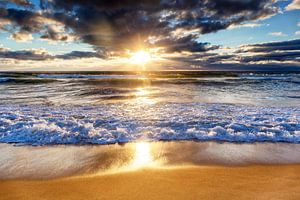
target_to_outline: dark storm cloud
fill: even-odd
[[[249,21],[265,18],[279,12],[275,5],[275,0],[100,0],[41,0],[40,5],[41,10],[37,11],[29,5],[33,5],[27,0],[4,1],[8,3],[14,3],[20,7],[10,8],[4,4],[0,7],[0,19],[9,20],[10,24],[4,29],[12,33],[13,38],[21,40],[32,33],[39,33],[42,39],[57,41],[69,41],[74,38],[94,46],[96,52],[88,52],[74,51],[67,54],[53,56],[45,52],[25,51],[0,51],[0,57],[5,58],[29,60],[64,59],[93,58],[105,58],[112,52],[116,55],[120,55],[129,49],[160,47],[163,52],[169,53],[180,52],[182,56],[169,58],[178,62],[184,62],[190,65],[199,65],[215,68],[219,67],[230,68],[229,66],[241,67],[245,66],[249,69],[255,65],[253,69],[259,68],[258,63],[264,62],[273,67],[272,63],[281,62],[287,62],[299,65],[300,40],[248,45],[242,46],[236,51],[217,53],[213,51],[222,47],[201,42],[201,35],[226,29],[232,25],[237,25]]]
[[[40,31],[43,25],[43,22],[38,20],[38,19],[42,17],[41,15],[32,11],[28,10],[9,9],[3,8],[0,7],[0,19],[7,20],[13,24],[10,25],[12,25],[11,29],[14,29],[11,31],[14,31],[15,25],[21,31],[32,32],[30,33]]]
[[[205,52],[210,50],[214,50],[219,48],[219,46],[215,45],[211,45],[208,43],[203,43],[196,41],[197,37],[193,35],[189,35],[184,37],[176,38],[171,37],[165,38],[161,40],[156,41],[155,44],[156,47],[166,47],[166,52],[180,52],[184,51],[195,52]]]
[[[235,25],[245,21],[254,20],[266,17],[275,13],[279,10],[273,6],[274,0],[208,0],[206,1],[180,1],[176,4],[174,13],[167,18],[170,20],[177,19],[177,23],[175,28],[183,28],[187,29],[194,28],[199,28],[201,34],[209,33],[228,28],[231,25]]]
[[[188,1],[180,0],[177,1],[173,0],[145,0],[141,1],[133,0],[117,0],[113,1],[109,0],[100,1],[96,0],[67,0],[65,1],[56,0],[52,1],[53,8],[64,9],[71,12],[71,16],[56,17],[57,21],[62,20],[67,26],[72,28],[84,41],[93,45],[110,49],[129,48],[131,43],[144,43],[149,36],[163,38],[162,40],[158,40],[159,44],[167,40],[171,32],[181,28],[187,30],[198,29],[198,35],[213,32],[224,29],[233,24],[238,24],[245,21],[258,19],[276,13],[277,9],[272,6],[273,0],[203,0],[205,1],[193,0]],[[172,47],[166,47],[168,51],[190,51],[192,52],[204,50],[203,45],[195,41],[195,37],[186,37],[176,36],[179,38],[173,38],[173,43]],[[182,40],[195,45],[182,45]],[[182,46],[183,50],[179,50],[180,46]]]
[[[161,5],[161,1],[159,0],[100,0],[102,1],[96,0],[63,0],[65,1],[58,0],[54,0],[54,5],[58,7],[62,7],[68,10],[70,10],[77,6],[92,7],[93,7],[100,11],[126,9],[136,9],[144,7],[150,8],[148,7],[157,7]],[[46,0],[42,0],[43,4],[49,2]]]
[[[188,0],[100,0],[41,0],[40,6],[44,12],[36,12],[31,9],[14,9],[2,8],[0,11],[0,18],[10,20],[13,24],[19,26],[20,31],[35,32],[42,32],[42,38],[47,39],[63,41],[67,39],[46,26],[43,26],[41,20],[37,21],[36,19],[42,16],[45,20],[54,20],[64,25],[66,33],[70,33],[74,34],[83,42],[93,45],[97,49],[104,49],[108,51],[120,51],[131,48],[135,45],[140,45],[144,47],[156,45],[156,42],[148,43],[149,37],[156,38],[157,45],[164,43],[169,46],[165,47],[167,52],[178,52],[182,51],[199,52],[210,50],[207,44],[202,44],[199,40],[200,35],[213,32],[227,28],[231,25],[239,24],[245,21],[254,20],[266,17],[276,13],[278,10],[274,5],[275,0]],[[182,29],[186,31],[193,30],[197,31],[192,35],[170,35],[178,30]],[[19,5],[30,3],[26,0],[13,1]],[[171,37],[173,40],[172,46],[168,41]],[[185,46],[182,41],[187,43]]]
[[[73,33],[69,32],[69,33],[64,30],[65,25],[55,20],[52,16],[48,16],[47,14],[43,13],[36,12],[32,10],[28,10],[12,8],[7,9],[0,6],[0,20],[6,20],[8,23],[0,28],[11,33],[11,38],[19,41],[20,36],[24,36],[29,35],[33,33],[39,33],[41,39],[44,39],[56,41],[70,41],[75,37]],[[57,30],[62,29],[61,32]]]

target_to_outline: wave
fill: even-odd
[[[58,79],[120,79],[118,78],[123,79],[129,78],[128,79],[142,78],[145,76],[135,75],[94,75],[76,74],[41,74],[36,76],[39,78],[43,78]]]
[[[0,83],[25,84],[40,84],[51,83],[57,81],[65,81],[84,84],[99,85],[106,85],[110,86],[114,85],[129,86],[137,87],[147,85],[152,85],[157,86],[165,84],[184,85],[184,84],[210,86],[238,86],[241,84],[253,85],[258,84],[273,83],[273,82],[285,84],[287,83],[294,84],[298,85],[300,81],[298,74],[272,75],[256,75],[242,74],[238,76],[226,76],[226,74],[223,76],[201,76],[199,77],[193,74],[172,74],[164,73],[162,77],[157,74],[153,75],[149,74],[148,75],[130,74],[112,74],[112,75],[103,73],[105,74],[93,74],[12,74],[8,76],[7,74],[0,74],[1,75],[5,75],[5,77],[0,77]]]
[[[288,98],[296,99],[300,99],[300,96],[285,96]]]
[[[241,84],[248,85],[253,85],[271,83],[275,82],[277,83],[286,84],[284,83],[298,84],[298,82],[293,80],[269,80],[248,79],[246,78],[229,78],[231,79],[225,78],[135,78],[123,78],[106,78],[96,79],[98,78],[90,79],[83,79],[79,80],[83,84],[111,86],[118,86],[118,85],[126,87],[127,86],[137,87],[144,86],[148,86],[153,85],[151,86],[172,85],[186,85],[207,86],[240,86]],[[76,81],[78,84],[78,80]]]
[[[14,78],[11,77],[7,78],[0,78],[0,83],[18,84],[43,84],[55,82],[58,80],[52,79],[48,79],[32,78]]]
[[[85,91],[79,94],[80,96],[84,96],[99,95],[107,95],[120,94],[124,94],[136,92],[136,90],[131,89],[129,89],[125,90],[127,89],[110,88],[97,88],[89,91]]]
[[[269,81],[294,81],[298,82],[300,79],[300,74],[252,74],[254,75],[247,74],[243,74],[238,77],[243,78],[250,80],[254,80]]]
[[[0,77],[0,83],[6,82],[10,80],[10,78],[4,77]]]
[[[198,141],[217,141],[240,142],[250,143],[257,142],[279,142],[300,143],[300,108],[296,107],[283,108],[263,107],[226,104],[186,103],[164,103],[152,105],[133,103],[126,103],[122,104],[113,104],[94,106],[68,106],[62,107],[35,105],[26,106],[8,105],[0,105],[0,142],[11,143],[18,143],[34,145],[69,144],[102,144],[123,143],[142,140],[151,141],[193,140]]]

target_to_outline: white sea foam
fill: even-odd
[[[279,142],[300,143],[300,108],[291,107],[287,108],[262,107],[254,106],[223,104],[187,103],[177,103],[145,104],[128,103],[124,104],[111,104],[95,106],[57,106],[31,105],[24,106],[20,105],[0,105],[0,142],[36,145],[61,144],[103,144],[120,143],[134,141],[187,140],[208,141],[206,140],[239,142],[261,142],[265,141],[274,142]]]

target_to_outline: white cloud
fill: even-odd
[[[296,31],[295,34],[295,35],[300,36],[300,31]]]
[[[269,34],[269,35],[279,37],[284,37],[288,35],[281,32],[272,32],[270,33]]]
[[[4,30],[6,30],[6,26],[10,25],[11,23],[9,20],[5,19],[1,19],[0,22],[0,32]]]
[[[286,9],[286,10],[290,11],[288,10],[295,10],[300,9],[300,0],[295,0],[287,6]]]
[[[229,26],[229,29],[244,28],[244,27],[248,28],[252,28],[259,27],[263,26],[265,24],[251,23],[245,23],[247,24],[233,25]]]
[[[14,33],[9,37],[12,39],[18,42],[27,42],[33,40],[33,37],[31,33],[25,32],[16,32],[18,33]]]

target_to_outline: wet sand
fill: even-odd
[[[284,143],[258,143],[248,144],[205,142],[187,142],[178,142],[130,143],[123,145],[104,145],[70,146],[66,145],[33,147],[34,146],[17,146],[10,144],[0,144],[0,200],[38,199],[50,200],[113,199],[185,199],[223,199],[250,199],[281,200],[300,199],[300,145]]]
[[[74,200],[85,199],[168,199],[240,199],[260,199],[271,200],[280,199],[284,200],[295,199],[300,199],[300,165],[282,165],[280,166],[259,166],[237,167],[222,167],[218,166],[198,167],[190,166],[166,169],[142,169],[135,171],[125,172],[95,176],[81,176],[73,178],[69,178],[45,180],[12,180],[0,181],[0,200],[23,199],[27,199],[38,200],[43,199],[47,200],[54,199]]]

